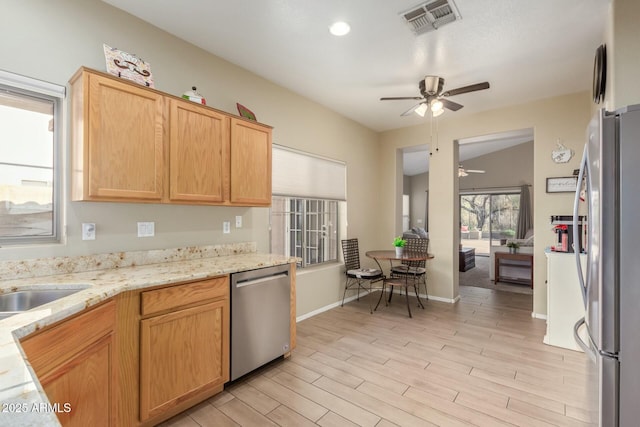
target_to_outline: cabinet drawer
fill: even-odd
[[[142,292],[141,297],[141,315],[147,315],[207,300],[218,298],[228,297],[229,291],[229,285],[228,276],[221,277],[194,282],[150,291]]]
[[[91,343],[112,332],[115,324],[115,304],[113,300],[108,302],[68,320],[63,321],[57,325],[30,336],[21,341],[21,345],[33,368],[39,376],[45,375],[53,368],[61,364]]]

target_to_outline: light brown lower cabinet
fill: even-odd
[[[209,279],[123,293],[118,296],[119,398],[118,424],[125,426],[153,426],[201,402],[223,390],[224,384],[229,381],[230,292],[228,275]]]
[[[145,420],[164,413],[186,400],[207,391],[221,390],[223,385],[228,379],[228,334],[224,331],[228,323],[228,299],[225,299],[149,318],[141,321],[140,332],[140,374],[141,382],[140,393],[141,419]]]
[[[230,296],[229,275],[155,288],[123,292],[110,300],[26,337],[20,343],[52,405],[58,409],[57,416],[63,426],[154,426],[222,391],[229,378],[230,336]],[[295,348],[295,274],[293,274],[291,289],[291,349]]]
[[[116,394],[117,382],[117,369],[115,343],[115,301],[110,301],[68,320],[44,329],[23,339],[21,344],[60,422],[64,426],[116,426],[117,402]]]

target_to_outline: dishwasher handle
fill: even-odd
[[[273,280],[276,280],[280,278],[288,278],[288,273],[284,272],[286,273],[281,273],[274,275],[253,279],[249,279],[241,280],[236,283],[235,287],[238,288],[249,286],[258,285],[262,283],[269,282]]]

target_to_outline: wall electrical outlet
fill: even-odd
[[[95,240],[96,236],[96,228],[95,223],[82,223],[82,240]]]
[[[239,215],[235,217],[235,227],[238,228],[242,228],[242,216]]]
[[[153,222],[137,222],[137,236],[140,237],[153,237],[155,234],[155,223]]]
[[[231,225],[230,221],[224,221],[223,224],[223,233],[225,234],[229,234],[231,231]]]

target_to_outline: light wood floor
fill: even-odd
[[[298,347],[289,359],[276,362],[228,388],[221,394],[162,424],[166,426],[376,426],[380,427],[395,426],[589,426],[590,416],[584,395],[587,359],[582,353],[544,345],[545,320],[531,319],[531,296],[472,287],[460,287],[461,301],[456,305],[427,301],[425,310],[417,309],[415,299],[411,300],[414,318],[408,318],[403,298],[395,295],[390,307],[382,306],[371,316],[366,300],[356,301],[298,323]]]

